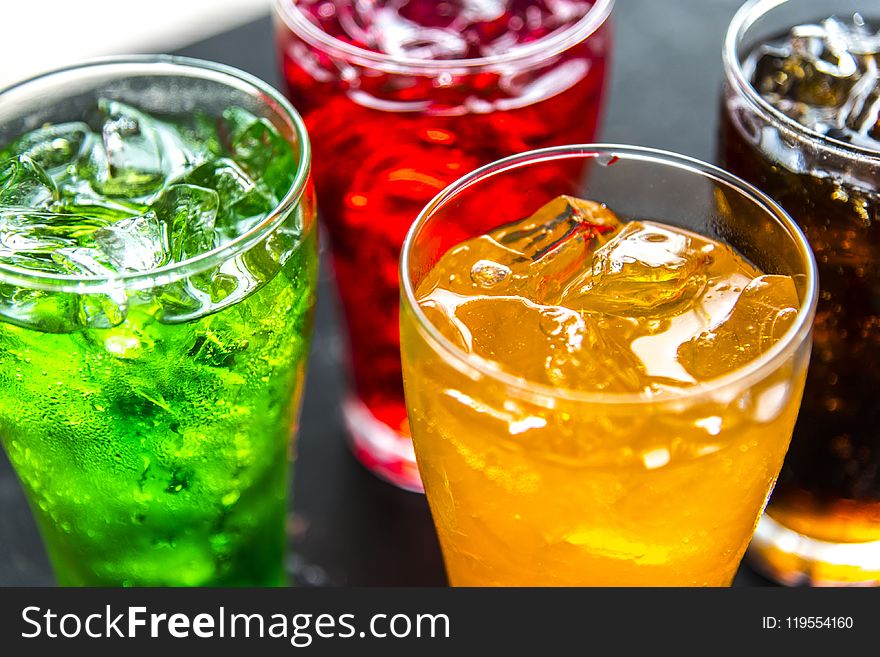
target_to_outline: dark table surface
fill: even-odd
[[[397,490],[368,474],[347,451],[339,405],[345,381],[341,363],[342,341],[338,328],[337,300],[329,273],[321,275],[316,329],[298,444],[293,510],[288,526],[293,545],[287,565],[299,585],[445,585],[442,561],[425,497]],[[719,87],[722,73],[720,53],[724,30],[742,0],[617,0],[612,84],[601,136],[603,141],[664,148],[707,160],[712,160]],[[51,571],[20,486],[5,456],[0,451],[0,586],[54,584]],[[222,62],[244,69],[278,86],[279,82],[269,17],[179,50],[180,54]],[[767,582],[744,567],[737,576],[736,585],[763,585]]]

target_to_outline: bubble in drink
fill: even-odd
[[[489,260],[480,260],[472,266],[470,274],[473,282],[482,287],[487,288],[492,288],[508,279],[511,274],[511,269],[504,265],[499,264]]]

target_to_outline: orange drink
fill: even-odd
[[[802,234],[772,201],[726,173],[686,158],[635,148],[563,147],[516,156],[481,169],[446,190],[426,208],[409,235],[402,260],[402,355],[406,395],[416,454],[453,585],[729,585],[783,462],[797,413],[805,377],[815,293],[814,263]],[[575,173],[590,162],[588,183]]]

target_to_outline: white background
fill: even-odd
[[[103,55],[157,51],[167,52],[259,17],[268,12],[272,0],[0,0],[0,87],[27,76],[86,58]]]

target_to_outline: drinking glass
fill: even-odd
[[[99,98],[129,103],[148,113],[181,118],[214,117],[233,105],[271,123],[293,150],[295,171],[288,172],[293,181],[277,206],[256,224],[214,250],[149,271],[101,276],[65,275],[0,264],[0,438],[27,495],[60,585],[219,585],[280,585],[284,580],[285,523],[290,449],[299,411],[316,283],[316,209],[309,177],[310,149],[303,122],[284,97],[261,81],[241,71],[208,62],[163,56],[147,56],[95,61],[56,70],[0,91],[0,146],[43,124],[86,120]],[[7,215],[0,213],[0,242],[7,245]]]
[[[808,583],[817,585],[880,584],[880,378],[880,148],[851,144],[818,134],[776,110],[760,96],[744,72],[743,61],[755,47],[784,35],[795,25],[818,23],[832,15],[848,21],[859,11],[868,25],[880,26],[880,9],[873,3],[854,0],[763,0],[746,3],[731,22],[724,45],[724,82],[718,152],[721,165],[749,181],[777,200],[805,231],[818,261],[820,292],[815,330],[815,346],[802,407],[790,449],[768,509],[756,532],[750,552],[751,561],[766,574],[786,584]]]
[[[372,471],[403,489],[422,490],[412,449],[400,375],[398,263],[401,243],[413,219],[434,195],[465,173],[504,156],[536,148],[593,140],[608,72],[611,0],[595,0],[584,14],[568,26],[530,42],[496,50],[484,56],[437,54],[459,38],[454,28],[441,30],[438,21],[464,22],[464,3],[438,3],[416,0],[407,3],[276,0],[276,33],[287,94],[302,112],[316,151],[315,176],[321,214],[329,233],[335,272],[347,324],[352,387],[342,408],[354,454]],[[550,3],[527,0],[512,0],[490,6],[512,12],[483,23],[486,32],[464,34],[468,38],[515,36],[514,29]],[[378,52],[359,46],[357,37],[375,28],[370,13],[357,13],[363,7],[386,20],[389,12],[407,12],[408,21],[378,30],[382,39],[405,34],[395,53]]]
[[[730,585],[783,461],[797,414],[810,351],[810,335],[816,299],[815,265],[804,236],[779,206],[752,186],[715,167],[682,156],[637,147],[580,145],[541,150],[507,158],[471,173],[444,190],[423,210],[406,238],[401,259],[402,302],[401,343],[405,390],[416,454],[452,585]],[[454,245],[528,215],[560,194],[603,202],[623,220],[657,221],[691,231],[729,245],[764,272],[793,276],[801,306],[790,330],[762,356],[726,375],[655,398],[638,393],[597,393],[554,387],[517,377],[465,352],[444,337],[418,305],[414,291],[439,258]],[[576,172],[589,163],[587,180]]]

